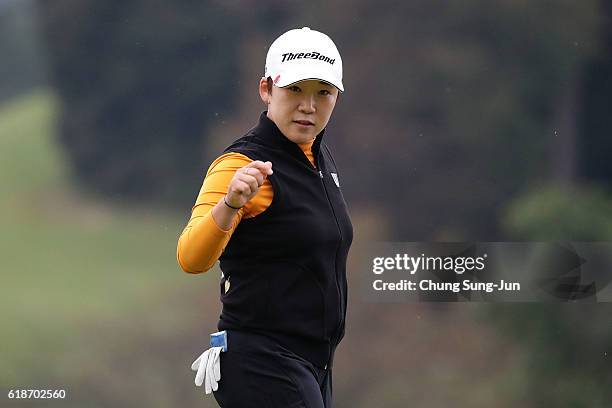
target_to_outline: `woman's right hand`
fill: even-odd
[[[256,195],[264,181],[268,176],[273,174],[271,161],[264,162],[257,160],[237,170],[229,184],[227,193],[224,199],[229,206],[237,208],[241,208]]]

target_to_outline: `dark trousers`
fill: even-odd
[[[281,345],[273,339],[263,335],[228,330],[228,350],[220,355],[221,377],[218,390],[213,392],[215,398],[222,408],[332,408],[332,370],[319,368]]]

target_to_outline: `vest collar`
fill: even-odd
[[[295,156],[302,157],[308,161],[300,147],[285,136],[271,119],[267,117],[267,111],[263,111],[260,116],[257,126],[253,129],[256,135],[262,139],[266,144],[280,148]],[[312,145],[311,149],[316,162],[318,163],[318,157],[320,149],[320,145],[322,141],[325,130],[324,128],[316,137]]]

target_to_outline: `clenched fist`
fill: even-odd
[[[242,207],[255,196],[266,178],[273,174],[272,167],[272,163],[268,161],[264,162],[258,160],[252,162],[236,171],[229,185],[227,193],[225,197],[225,201],[228,206],[238,209]]]

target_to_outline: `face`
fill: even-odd
[[[312,141],[328,123],[337,100],[338,92],[337,88],[324,82],[316,80],[304,80],[284,88],[274,86],[272,92],[268,92],[267,78],[262,78],[259,89],[261,98],[268,106],[267,116],[271,119],[288,139],[298,144]]]

